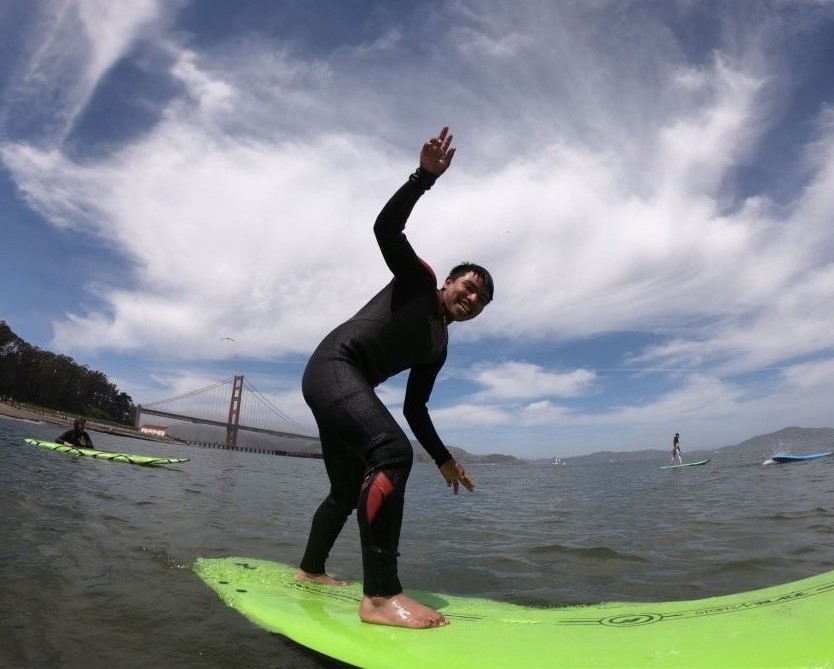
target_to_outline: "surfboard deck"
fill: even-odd
[[[739,594],[676,602],[620,603],[543,608],[442,594],[408,591],[411,596],[443,612],[451,622],[447,627],[415,630],[361,623],[357,614],[362,585],[326,586],[294,581],[296,567],[242,556],[216,559],[199,558],[193,570],[226,603],[261,628],[280,634],[333,659],[367,669],[422,669],[441,666],[445,669],[626,667],[691,668],[834,667],[834,571],[794,582]]]
[[[771,460],[778,463],[784,463],[802,461],[816,459],[832,455],[832,451],[822,452],[802,455],[784,454],[777,454],[771,457]]]
[[[87,457],[146,466],[156,466],[188,462],[190,458],[177,458],[146,456],[84,448],[63,444],[30,438],[23,440],[29,444],[39,446],[70,455]]]
[[[661,466],[661,469],[671,469],[685,467],[696,466],[700,466],[708,464],[712,459],[707,459],[705,460],[688,463],[684,463],[677,465],[671,465]]]

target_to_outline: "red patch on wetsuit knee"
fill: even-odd
[[[366,504],[366,515],[368,524],[371,524],[385,499],[394,490],[394,486],[384,472],[378,472],[370,484],[368,490]]]

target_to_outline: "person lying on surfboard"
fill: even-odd
[[[55,442],[61,444],[66,444],[83,448],[93,448],[93,444],[89,434],[85,431],[86,425],[86,420],[79,417],[74,420],[73,427],[56,438]]]
[[[448,324],[475,319],[493,298],[493,279],[486,269],[469,261],[452,268],[439,290],[433,269],[417,256],[402,230],[416,202],[448,168],[456,151],[447,127],[423,145],[418,168],[384,206],[375,223],[374,232],[384,260],[394,278],[357,313],[326,336],[313,353],[303,374],[302,391],[319,428],[323,457],[331,488],[313,516],[309,539],[295,579],[334,585],[344,583],[325,573],[325,561],[349,515],[357,508],[363,564],[363,595],[358,612],[364,622],[412,628],[427,628],[448,624],[444,615],[404,594],[398,575],[397,559],[406,484],[414,454],[408,438],[373,389],[394,374],[410,369],[402,412],[417,439],[437,465],[448,486],[457,494],[460,483],[471,492],[475,484],[462,465],[453,458],[434,428],[426,406],[436,378],[447,357]]]

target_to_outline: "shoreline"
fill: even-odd
[[[0,415],[15,419],[46,423],[60,427],[62,432],[72,427],[75,416],[70,416],[62,412],[50,409],[19,406],[14,406],[4,402],[0,402]],[[169,438],[162,438],[140,432],[134,428],[126,426],[122,427],[110,425],[86,418],[88,431],[99,433],[165,443],[176,443],[176,440]]]
[[[4,402],[0,402],[0,414],[12,418],[44,422],[59,425],[72,424],[72,420],[62,418],[59,414],[50,416],[45,412],[48,410],[36,410],[23,407],[13,406]]]
[[[312,453],[288,451],[279,449],[264,449],[252,447],[236,447],[228,449],[220,444],[208,446],[197,443],[187,442],[170,437],[161,437],[140,432],[135,429],[126,427],[118,427],[100,423],[87,419],[88,431],[122,437],[127,437],[160,443],[175,444],[205,448],[216,448],[251,453],[276,455],[292,457],[322,459],[321,453]],[[74,418],[58,411],[40,408],[28,408],[21,406],[13,406],[4,402],[0,402],[0,416],[5,416],[13,419],[33,421],[52,424],[60,427],[62,432],[72,426]]]

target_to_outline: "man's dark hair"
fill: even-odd
[[[451,269],[447,278],[449,278],[453,280],[472,272],[482,279],[485,285],[488,295],[490,301],[492,301],[494,293],[494,283],[491,275],[488,270],[481,266],[472,262],[464,261]]]

